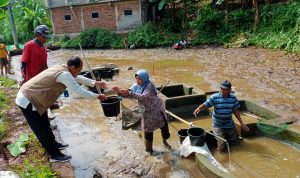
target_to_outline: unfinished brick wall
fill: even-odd
[[[55,34],[59,34],[78,33],[84,29],[93,28],[104,28],[115,31],[120,30],[127,30],[133,28],[136,24],[141,24],[141,20],[140,5],[138,0],[132,0],[134,1],[112,2],[108,2],[106,3],[77,6],[60,7],[51,9],[53,25]],[[124,10],[132,10],[132,15],[126,16],[124,14]],[[92,13],[98,13],[100,18],[92,18]],[[71,15],[71,20],[65,20],[64,17],[66,15]]]

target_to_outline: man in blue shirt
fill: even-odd
[[[234,122],[232,118],[232,112],[239,121],[241,126],[244,131],[249,131],[249,128],[243,122],[240,116],[238,109],[240,105],[235,95],[231,91],[231,85],[230,81],[226,80],[220,83],[220,92],[212,95],[203,103],[198,107],[196,109],[193,113],[195,116],[205,109],[214,106],[214,110],[212,116],[213,122],[212,122],[214,134],[219,136],[228,140],[231,145],[239,145],[240,143],[239,138]],[[217,138],[218,150],[222,151],[225,147],[225,143],[221,140]]]

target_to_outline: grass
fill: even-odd
[[[16,159],[22,162],[15,161],[7,166],[4,170],[10,170],[14,172],[18,175],[23,178],[54,178],[59,177],[56,172],[51,169],[47,156],[45,156],[45,149],[41,145],[33,133],[29,134],[29,143],[24,156],[24,153],[21,157]],[[8,92],[11,87],[16,84],[16,81],[6,78],[0,76],[0,84],[1,88],[0,95],[0,140],[3,140],[11,135],[15,134],[16,127],[25,127],[24,125],[20,126],[15,126],[13,121],[10,121],[8,118],[7,111],[9,110],[14,99],[14,97],[11,97],[12,94]],[[22,128],[23,132],[27,132],[28,129]],[[20,134],[22,133],[17,133]]]
[[[50,164],[45,156],[45,151],[35,136],[36,135],[30,134],[29,137],[29,142],[28,147],[26,153],[27,157],[26,158],[23,162],[22,164],[14,164],[9,166],[8,169],[14,172],[19,175],[23,178],[33,178],[31,177],[40,178],[54,178],[59,177],[55,171],[51,169]]]

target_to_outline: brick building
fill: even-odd
[[[145,4],[146,0],[44,0],[47,8],[51,10],[52,21],[53,25],[54,34],[58,36],[65,34],[74,35],[78,34],[82,30],[90,28],[105,28],[113,31],[120,32],[126,31],[131,29],[134,27],[143,23],[145,18],[145,13],[143,7],[148,6]]]

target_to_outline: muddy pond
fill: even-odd
[[[119,75],[108,81],[109,87],[115,86],[128,87],[134,82],[134,73],[140,69],[146,69],[150,72],[152,81],[158,86],[162,86],[170,79],[170,84],[185,83],[205,91],[217,91],[219,82],[225,79],[230,80],[236,89],[237,98],[251,101],[281,115],[300,115],[300,62],[294,63],[291,59],[291,55],[282,52],[251,48],[239,49],[208,48],[204,49],[189,49],[178,51],[167,49],[111,50],[83,50],[91,67],[96,67],[110,63],[116,64],[120,69]],[[159,131],[154,134],[154,149],[162,153],[158,156],[150,157],[145,154],[142,136],[139,132],[131,130],[122,130],[121,116],[108,118],[104,115],[99,101],[91,101],[79,98],[70,91],[70,97],[59,97],[62,104],[61,109],[55,111],[56,121],[62,140],[71,145],[65,152],[73,156],[71,161],[76,177],[81,178],[97,176],[110,177],[139,177],[194,178],[205,177],[205,173],[201,172],[192,158],[184,158],[179,156],[179,140],[176,132],[182,128],[188,128],[185,124],[178,122],[171,122],[169,126],[172,135],[169,142],[173,149],[169,150],[164,149]],[[265,137],[245,139],[238,149],[232,150],[230,162],[227,154],[214,153],[217,160],[222,163],[229,172],[236,177],[300,177],[300,149],[286,143]],[[48,62],[49,66],[59,63],[63,64],[71,56],[76,55],[83,57],[81,50],[59,50],[48,53]],[[212,127],[210,117],[198,118],[196,124],[208,130]],[[15,56],[13,60],[14,71],[18,74],[20,56]],[[300,132],[300,121],[296,120],[291,126]],[[242,119],[248,120],[246,116],[242,114]],[[84,63],[84,70],[88,66]],[[134,70],[127,70],[130,66]],[[130,101],[122,100],[126,103]]]

